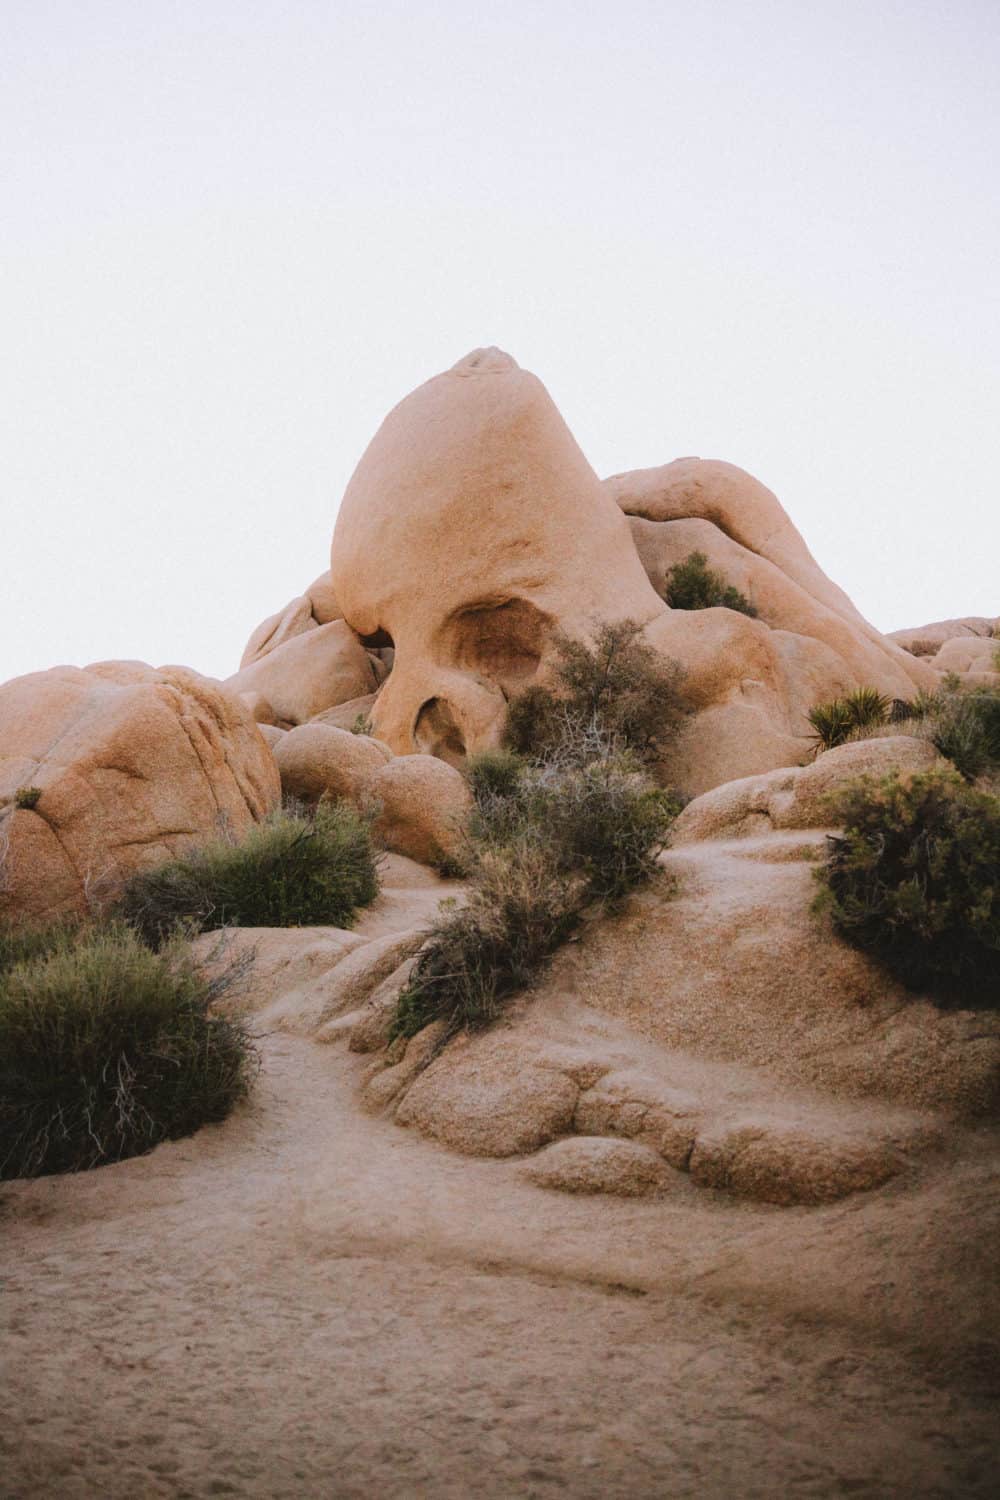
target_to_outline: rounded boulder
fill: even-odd
[[[365,793],[380,804],[374,830],[387,848],[425,864],[434,864],[459,852],[463,826],[471,805],[471,795],[464,778],[455,768],[430,755],[410,755],[393,758],[378,768],[365,787]]]
[[[273,748],[284,794],[312,803],[326,795],[339,799],[357,800],[363,787],[391,759],[392,751],[380,741],[327,724],[310,723],[289,730]]]

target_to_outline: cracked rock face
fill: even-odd
[[[0,918],[37,920],[68,909],[82,911],[134,870],[161,861],[225,828],[238,836],[279,802],[280,783],[276,765],[247,708],[211,681],[183,668],[154,669],[141,663],[113,662],[84,668],[60,667],[18,678],[0,687]],[[41,792],[31,808],[16,804],[29,786]]]

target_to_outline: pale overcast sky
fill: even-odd
[[[54,664],[117,657],[185,663],[217,676],[234,670],[249,631],[325,568],[337,504],[354,465],[387,410],[411,388],[478,345],[497,343],[542,377],[599,474],[697,453],[741,463],[776,491],[825,568],[885,630],[961,613],[1000,613],[1000,4],[995,0],[673,0],[323,3],[319,0],[3,0],[0,4],[0,505],[3,511],[0,678]]]

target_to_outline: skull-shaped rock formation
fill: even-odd
[[[491,742],[502,726],[507,700],[542,669],[556,626],[575,636],[587,634],[594,620],[631,616],[644,624],[665,610],[643,570],[621,511],[609,500],[541,383],[498,350],[477,351],[415,392],[390,413],[358,465],[344,497],[335,533],[331,571],[335,591],[349,623],[366,640],[392,639],[395,666],[374,707],[374,731],[399,753],[421,751],[452,758]]]
[[[497,742],[509,698],[548,672],[556,631],[587,638],[598,622],[631,618],[643,626],[648,640],[683,668],[681,691],[692,714],[670,771],[691,794],[732,778],[803,761],[810,748],[807,711],[816,701],[867,683],[899,698],[932,683],[926,668],[870,627],[818,566],[773,494],[731,465],[692,460],[600,483],[539,380],[498,349],[476,351],[405,398],[384,421],[349,482],[336,524],[330,577],[346,621],[368,645],[394,645],[394,669],[372,707],[373,730],[398,753],[428,752],[450,760]],[[722,610],[671,611],[650,579],[662,583],[663,558],[705,543],[761,597],[761,620]]]

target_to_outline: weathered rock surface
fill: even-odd
[[[371,658],[354,631],[341,619],[287,637],[228,679],[224,685],[231,694],[259,694],[270,705],[276,719],[285,727],[302,724],[335,705],[372,692],[377,685]]]
[[[374,826],[375,834],[389,849],[425,864],[435,864],[458,853],[461,847],[463,825],[471,804],[471,796],[466,782],[458,771],[435,757],[424,755],[409,755],[391,759],[378,768],[365,784],[364,793],[381,807]]]
[[[329,570],[317,578],[302,595],[293,599],[281,610],[264,620],[252,633],[240,661],[241,669],[260,659],[287,641],[319,626],[343,619],[343,614],[336,599]]]
[[[946,641],[957,638],[984,638],[989,636],[992,630],[1000,626],[1000,617],[963,617],[888,633],[888,638],[917,656],[934,657],[942,644]]]
[[[476,1156],[504,1157],[528,1153],[570,1130],[579,1090],[565,1073],[531,1064],[518,1054],[503,1031],[482,1037],[473,1044],[460,1037],[414,1081],[394,1116],[398,1124],[413,1126],[452,1148]]]
[[[922,771],[944,762],[930,741],[906,735],[893,735],[849,743],[821,754],[809,766],[787,768],[726,783],[692,800],[679,815],[673,827],[672,840],[675,846],[712,838],[729,839],[761,835],[774,829],[824,828],[836,821],[828,800],[858,776],[884,777],[894,771],[902,773]]]
[[[784,1205],[829,1203],[853,1193],[879,1187],[902,1170],[902,1158],[890,1137],[869,1134],[862,1129],[824,1128],[824,1120],[790,1122],[766,1118],[729,1121],[699,1136],[692,1153],[689,1168],[694,1183],[762,1201]]]
[[[389,414],[355,471],[338,514],[331,561],[332,583],[349,624],[367,641],[393,643],[394,669],[371,708],[375,731],[400,755],[423,751],[452,762],[498,741],[509,697],[551,672],[556,631],[586,638],[598,622],[631,618],[644,627],[650,644],[683,669],[678,691],[693,715],[665,770],[690,795],[741,775],[800,762],[809,754],[807,713],[814,703],[867,683],[892,696],[906,697],[937,680],[928,668],[869,626],[818,566],[773,494],[742,471],[714,461],[688,460],[599,483],[541,383],[497,349],[478,350],[413,393]],[[699,544],[760,601],[762,619],[752,620],[728,610],[670,611],[659,595],[665,568]]]
[[[357,802],[365,785],[379,769],[392,758],[392,751],[380,741],[319,722],[311,722],[291,729],[273,750],[285,794],[313,804],[325,795]]]
[[[110,662],[83,669],[61,667],[19,678],[0,687],[0,838],[4,847],[0,911],[15,918],[40,918],[61,910],[79,910],[130,871],[160,861],[219,831],[220,823],[238,835],[277,804],[281,788],[272,755],[245,706],[214,682],[177,666],[157,670],[137,662]],[[14,807],[16,791],[31,785],[42,791],[34,809]]]
[[[522,1169],[523,1175],[540,1186],[564,1192],[589,1194],[604,1193],[624,1197],[643,1197],[667,1191],[681,1180],[652,1149],[631,1141],[615,1140],[600,1136],[571,1136],[555,1142],[528,1159]]]
[[[996,673],[998,657],[1000,650],[1000,639],[984,639],[967,637],[951,638],[943,643],[933,659],[933,666],[941,672],[970,673]]]

